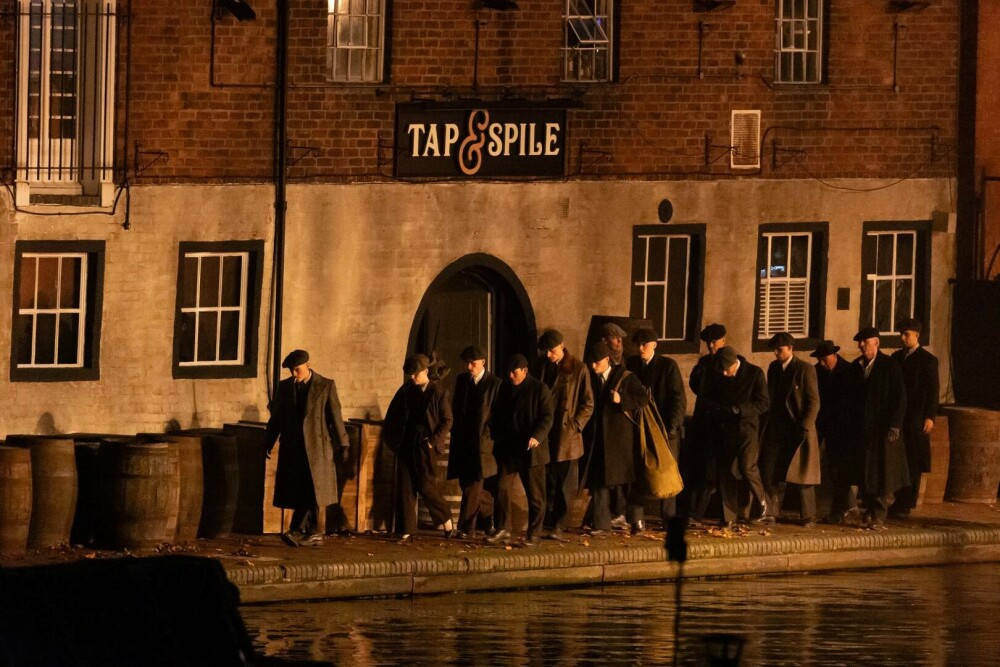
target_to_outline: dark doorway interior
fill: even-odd
[[[533,310],[521,282],[507,265],[490,255],[473,253],[453,262],[431,283],[418,308],[411,331],[408,351],[429,354],[435,350],[452,370],[443,382],[451,390],[456,374],[465,370],[459,354],[466,346],[477,344],[487,350],[487,367],[495,372],[506,357],[518,351],[532,359],[536,334]]]

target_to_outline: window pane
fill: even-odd
[[[227,311],[221,314],[221,327],[220,338],[219,361],[234,361],[238,360],[239,341],[240,336],[239,325],[239,312]]]
[[[18,354],[16,362],[19,365],[26,365],[31,363],[32,341],[34,332],[33,329],[33,318],[28,315],[17,315],[15,318],[15,334],[18,338]]]
[[[648,253],[648,264],[646,272],[646,281],[661,281],[665,280],[666,264],[666,237],[653,237],[647,240],[649,244]]]
[[[36,320],[35,343],[35,364],[53,364],[55,360],[55,336],[56,318],[55,314],[38,314]]]
[[[58,268],[59,262],[58,258],[50,257],[43,257],[38,259],[38,290],[36,308],[55,308],[55,296],[57,292]]]
[[[197,361],[212,361],[216,360],[216,343],[218,316],[216,312],[201,312],[198,321],[198,340]]]
[[[181,362],[191,362],[195,361],[194,354],[195,337],[196,317],[196,313],[180,313],[180,326],[178,346],[179,348],[179,358]]]
[[[875,297],[874,326],[884,333],[892,330],[892,323],[891,319],[892,315],[892,285],[891,281],[876,281],[875,286]]]
[[[79,323],[80,319],[78,314],[62,313],[59,317],[59,342],[58,347],[59,351],[58,364],[75,364],[79,363],[78,354],[78,347],[80,331]]]
[[[31,308],[35,307],[34,295],[37,260],[34,258],[22,258],[20,266],[20,279],[18,303],[18,308]]]
[[[646,313],[646,318],[652,321],[653,327],[662,337],[663,322],[664,318],[664,294],[665,290],[662,286],[650,285],[647,290]]]
[[[896,325],[902,320],[913,316],[912,301],[912,280],[896,280],[896,287],[895,318],[893,324]]]
[[[893,236],[888,234],[880,234],[876,236],[878,240],[877,244],[876,273],[879,275],[893,275]]]
[[[185,256],[182,260],[181,266],[180,299],[181,308],[191,308],[197,306],[197,287],[198,265],[199,261],[197,257]]]
[[[896,273],[902,275],[910,275],[913,271],[913,258],[915,235],[908,233],[897,235],[897,252]]]
[[[689,241],[685,238],[675,238],[670,241],[669,252],[669,264],[667,308],[666,319],[666,331],[662,332],[663,337],[669,339],[684,339],[685,335],[687,289],[688,251]]]
[[[787,277],[788,273],[788,236],[773,236],[771,240],[770,277]]]
[[[242,272],[243,258],[239,256],[227,256],[223,260],[222,306],[233,307],[241,306],[242,276]]]
[[[201,258],[201,280],[199,296],[199,307],[214,307],[219,305],[219,293],[220,258],[209,256]]]
[[[790,277],[800,278],[807,277],[807,270],[809,257],[808,253],[809,247],[809,237],[798,235],[791,238],[792,248],[790,262]]]
[[[81,304],[80,299],[80,294],[81,258],[75,257],[63,257],[62,262],[61,291],[59,305],[60,308],[79,308]]]

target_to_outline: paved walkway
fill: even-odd
[[[12,567],[90,558],[146,557],[162,553],[190,553],[219,559],[240,591],[242,603],[377,596],[397,596],[475,590],[488,590],[662,580],[684,577],[719,577],[842,569],[1000,561],[1000,507],[947,503],[923,507],[907,522],[891,522],[885,532],[868,531],[856,526],[819,526],[807,529],[790,524],[730,531],[711,527],[688,531],[688,562],[682,567],[665,559],[664,534],[654,529],[635,537],[619,533],[600,538],[571,532],[565,542],[546,540],[533,549],[517,541],[506,547],[487,546],[480,541],[444,540],[437,531],[418,534],[410,544],[401,544],[383,535],[329,536],[322,546],[292,548],[284,545],[276,535],[238,536],[222,540],[199,540],[192,544],[133,554],[82,549],[56,549],[29,553],[26,558],[1,563]]]

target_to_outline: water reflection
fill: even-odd
[[[673,662],[674,585],[670,584],[562,590],[448,595],[409,599],[285,604],[243,607],[241,611],[256,646],[264,655],[327,661],[337,665],[664,665]],[[702,636],[715,632],[738,632],[747,638],[742,665],[983,665],[1000,663],[1000,636],[994,629],[993,615],[1000,590],[996,564],[932,568],[914,568],[718,581],[689,582],[684,585],[680,651],[681,664],[703,664]]]

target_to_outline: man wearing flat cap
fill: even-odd
[[[624,352],[623,340],[627,336],[627,332],[620,326],[612,322],[607,322],[600,328],[601,341],[607,345],[610,351],[610,358],[612,366],[622,365],[625,362],[623,356]]]
[[[436,485],[436,459],[444,453],[447,438],[453,422],[450,394],[438,383],[429,379],[430,359],[422,354],[412,354],[404,360],[403,370],[407,378],[396,393],[387,410],[382,431],[382,438],[397,457],[398,464],[395,490],[394,531],[404,541],[408,541],[417,528],[417,494],[421,496],[435,525],[443,530],[447,539],[457,535],[452,523],[450,508]]]
[[[863,522],[865,526],[877,530],[885,529],[885,519],[896,492],[910,484],[906,454],[902,433],[906,411],[906,394],[901,370],[896,362],[880,351],[880,331],[873,327],[862,328],[855,336],[861,356],[852,363],[854,406],[852,422],[860,429],[863,462],[861,484],[866,514]]]
[[[538,339],[538,349],[545,356],[539,356],[532,365],[531,374],[549,388],[552,394],[554,409],[554,418],[548,438],[550,460],[546,468],[546,498],[545,526],[554,540],[563,539],[568,511],[578,494],[579,480],[579,461],[583,454],[583,431],[594,409],[594,398],[586,366],[566,349],[562,333],[554,329],[546,329]]]
[[[647,389],[668,431],[669,449],[675,460],[679,462],[681,435],[681,431],[686,410],[686,394],[678,365],[672,358],[656,354],[658,339],[657,333],[651,329],[643,328],[633,333],[632,340],[638,347],[640,354],[629,357],[626,363],[626,368],[635,374]],[[676,515],[676,496],[661,501],[661,517],[665,520]]]
[[[760,505],[760,512],[751,517],[755,523],[774,523],[773,514],[769,506],[758,468],[760,418],[770,406],[764,372],[741,356],[732,347],[726,346],[716,352],[716,368],[705,376],[697,406],[705,420],[716,488],[721,492],[724,525],[732,527],[743,507],[740,496],[739,479],[744,481]],[[694,513],[694,518],[700,520],[707,508],[708,497],[704,497]]]
[[[821,463],[816,421],[821,406],[815,369],[809,364],[797,358],[793,353],[794,337],[787,332],[779,332],[768,341],[776,359],[768,367],[767,378],[770,406],[761,447],[760,466],[762,480],[769,497],[769,507],[775,518],[779,518],[786,485],[798,488],[803,524],[808,527],[814,526],[817,518],[815,487],[820,483]]]
[[[454,422],[452,426],[448,467],[448,479],[458,479],[463,492],[458,526],[459,536],[475,537],[477,522],[485,522],[488,532],[493,532],[488,528],[493,521],[494,501],[496,494],[497,468],[494,456],[494,443],[489,426],[495,399],[501,383],[501,379],[486,369],[486,351],[475,344],[465,348],[460,355],[468,371],[457,376],[455,384],[455,396],[453,404]]]
[[[822,475],[832,486],[831,508],[825,523],[842,524],[850,513],[857,513],[857,501],[855,491],[860,479],[861,448],[851,426],[853,393],[851,366],[839,353],[840,347],[830,340],[824,340],[819,343],[816,349],[810,356],[817,359],[815,367],[820,398],[820,407],[816,422],[824,457]]]
[[[707,424],[704,418],[704,407],[700,405],[701,388],[704,377],[713,370],[715,363],[715,354],[726,345],[726,327],[716,322],[704,327],[700,333],[700,339],[706,344],[706,354],[700,357],[689,377],[689,386],[696,397],[692,418],[688,425],[682,445],[679,463],[685,486],[678,499],[680,505],[688,507],[690,523],[695,524],[699,521],[698,516],[702,512],[697,508],[706,507],[715,490],[716,473]]]
[[[595,408],[584,434],[586,446],[584,478],[593,498],[593,534],[602,534],[612,529],[612,491],[616,489],[626,498],[626,514],[628,523],[635,534],[644,530],[643,499],[635,494],[635,483],[642,472],[633,415],[644,407],[649,399],[648,393],[636,376],[625,369],[624,365],[611,366],[611,349],[601,341],[588,349],[586,359],[591,369],[590,384],[594,387]]]
[[[889,513],[899,518],[906,518],[916,506],[922,474],[930,471],[930,437],[939,406],[939,392],[938,359],[919,343],[923,328],[919,320],[908,318],[899,323],[898,327],[904,347],[893,353],[892,357],[901,367],[906,390],[907,406],[903,432],[903,439],[906,450],[910,481],[909,487],[900,491]]]
[[[491,544],[507,543],[511,538],[510,492],[518,477],[526,493],[528,508],[528,522],[525,546],[536,546],[540,541],[545,519],[546,489],[546,465],[551,457],[547,440],[553,421],[554,411],[551,392],[543,383],[529,375],[527,358],[520,354],[514,354],[506,360],[504,367],[506,377],[498,392],[491,423],[499,472],[498,492],[499,502],[496,509],[497,533],[486,541]]]
[[[311,370],[306,350],[294,350],[282,361],[282,367],[289,370],[291,376],[280,382],[269,407],[271,413],[266,430],[266,449],[268,456],[279,439],[281,443],[274,489],[274,506],[292,510],[290,529],[282,534],[282,539],[291,546],[302,544],[316,545],[322,543],[322,536],[317,534],[319,509],[338,503],[338,485],[334,459],[347,460],[350,454],[349,442],[341,412],[341,406],[334,381]]]

